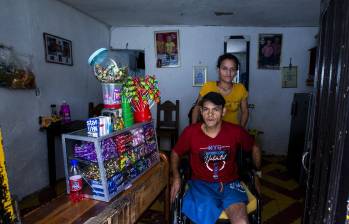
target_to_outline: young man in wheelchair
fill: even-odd
[[[179,167],[180,157],[187,153],[190,155],[190,163],[192,174],[191,179],[188,183],[189,187],[183,198],[182,212],[192,221],[198,224],[214,224],[224,209],[231,223],[238,224],[248,223],[246,208],[247,196],[244,188],[240,183],[236,161],[236,151],[240,144],[245,151],[252,151],[252,156],[256,169],[260,170],[261,156],[259,147],[254,143],[254,139],[240,126],[222,121],[222,118],[225,112],[225,100],[219,93],[209,92],[202,99],[200,103],[201,113],[203,119],[203,123],[199,123],[188,126],[181,135],[171,154],[171,160],[173,176],[173,180],[171,190],[171,202],[175,200],[176,196],[180,190],[181,182],[179,171]]]

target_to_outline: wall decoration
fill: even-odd
[[[17,52],[11,47],[0,44],[0,87],[10,88],[15,89],[34,89],[36,86],[35,77],[32,71],[32,56],[28,55],[21,54]]]
[[[282,71],[281,69],[282,75],[282,88],[297,88],[297,66],[289,66],[285,67],[282,67]]]
[[[44,42],[45,50],[45,56],[46,62],[53,63],[68,65],[72,66],[73,64],[72,49],[72,41],[56,36],[47,33],[43,33]]]
[[[193,86],[204,86],[202,85],[206,82],[207,76],[207,66],[193,66]]]
[[[176,67],[180,66],[179,47],[179,31],[156,31],[154,36],[155,42],[155,47],[156,63],[158,68],[167,67]]]
[[[282,34],[259,34],[259,45],[258,64],[258,68],[261,69],[280,69],[281,52],[282,46]]]

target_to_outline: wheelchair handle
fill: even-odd
[[[304,169],[308,174],[309,171],[309,169],[310,168],[306,167],[305,162],[306,157],[309,155],[309,151],[304,153],[303,152],[302,159],[302,164]]]

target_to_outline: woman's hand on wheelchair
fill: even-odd
[[[171,191],[170,198],[172,204],[175,200],[180,190],[181,186],[181,180],[178,176],[177,178],[173,178],[171,189]]]

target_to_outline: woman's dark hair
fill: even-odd
[[[227,59],[234,61],[237,67],[238,70],[240,64],[238,58],[232,54],[230,53],[226,53],[224,54],[219,56],[218,60],[217,61],[217,68],[220,68],[222,62]]]

